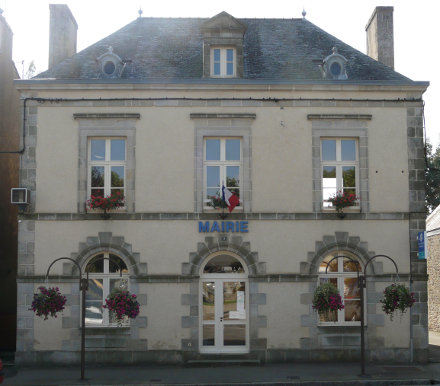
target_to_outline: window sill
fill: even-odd
[[[95,214],[101,214],[108,213],[106,214],[119,213],[127,213],[127,208],[125,207],[119,207],[121,208],[110,209],[106,211],[105,211],[102,209],[86,209],[86,213]]]
[[[358,206],[354,206],[356,207],[348,207],[343,209],[343,213],[360,213],[361,211],[360,207]],[[321,209],[323,213],[337,213],[337,210],[334,208],[322,207]]]
[[[358,322],[319,322],[317,325],[317,327],[359,327],[360,329],[361,325],[361,323],[360,321]]]
[[[86,330],[91,330],[89,331],[98,330],[102,331],[105,330],[126,330],[130,329],[130,325],[124,325],[120,326],[116,325],[98,326],[92,325],[87,325],[85,326]]]

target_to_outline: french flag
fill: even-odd
[[[227,205],[230,213],[239,203],[239,198],[233,193],[223,185],[222,188],[222,199]]]

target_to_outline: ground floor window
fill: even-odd
[[[360,290],[358,286],[357,272],[360,266],[356,263],[358,260],[354,254],[344,251],[339,251],[328,254],[322,261],[319,267],[319,284],[329,282],[337,287],[343,301],[344,309],[342,310],[319,315],[319,322],[323,324],[330,322],[334,324],[335,322],[346,325],[360,325],[361,315],[361,309]],[[335,256],[341,256],[343,257],[332,260]],[[354,261],[350,260],[351,257]]]
[[[106,309],[102,307],[105,302],[106,297],[110,294],[113,289],[118,288],[128,289],[129,285],[129,279],[127,266],[119,256],[108,252],[102,252],[92,257],[86,266],[85,272],[88,272],[88,289],[86,292],[86,312],[85,319],[86,325],[93,326],[109,326],[116,325],[116,318]],[[122,321],[122,324],[128,324],[128,318]]]

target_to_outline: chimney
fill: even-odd
[[[78,27],[76,21],[67,5],[63,4],[49,4],[50,12],[50,24],[49,47],[49,69],[60,62],[76,53],[77,39],[77,31]]]
[[[374,11],[366,26],[367,40],[367,54],[374,59],[394,69],[394,54],[393,21],[393,7],[389,6],[377,6]]]

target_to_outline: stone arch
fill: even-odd
[[[247,266],[249,275],[260,274],[266,273],[266,263],[258,261],[258,253],[251,251],[249,242],[244,242],[241,236],[221,235],[215,237],[211,236],[205,237],[204,242],[199,242],[197,245],[197,252],[191,252],[189,255],[189,263],[182,263],[182,274],[185,275],[198,276],[202,262],[214,253],[220,251],[227,251],[235,253],[243,259]]]
[[[301,262],[301,273],[311,275],[317,274],[320,261],[327,255],[332,252],[339,251],[347,251],[356,255],[364,266],[367,260],[371,257],[375,255],[375,251],[368,251],[368,242],[361,241],[360,237],[356,236],[349,236],[349,232],[335,232],[335,234],[323,236],[322,240],[316,241],[315,244],[315,251],[308,252],[306,261]],[[368,274],[373,274],[382,273],[382,262],[373,262],[369,265]]]
[[[140,254],[136,252],[133,253],[131,244],[125,242],[125,238],[122,236],[113,236],[111,232],[100,232],[97,237],[93,236],[87,237],[86,242],[80,242],[79,245],[78,252],[71,253],[71,258],[77,262],[81,267],[94,255],[105,250],[113,253],[121,257],[126,263],[130,273],[135,276],[147,273],[147,263],[140,263]],[[71,263],[63,263],[63,273],[65,274],[72,275],[77,274],[77,267]]]

